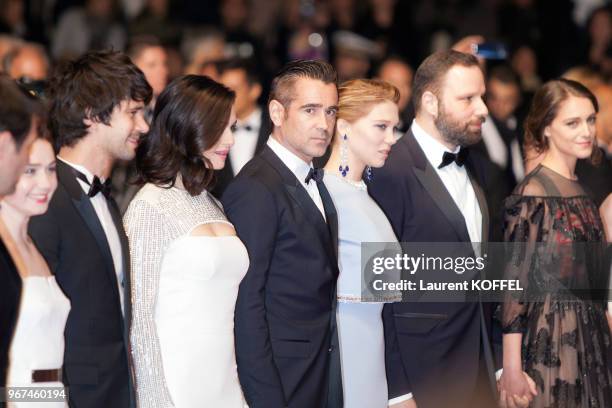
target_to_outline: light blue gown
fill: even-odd
[[[396,237],[388,220],[380,208],[368,194],[365,182],[356,183],[345,180],[338,175],[325,173],[324,182],[331,196],[338,214],[339,264],[340,273],[337,288],[338,299],[337,320],[342,372],[344,399],[344,406],[348,408],[380,408],[387,407],[388,399],[384,354],[384,333],[381,313],[384,303],[366,303],[361,301],[361,242],[374,242],[397,243]]]

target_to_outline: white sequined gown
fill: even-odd
[[[195,236],[190,233],[199,225],[211,223],[228,223],[219,203],[206,192],[192,198],[186,191],[176,188],[166,189],[147,184],[139,192],[129,206],[124,218],[125,227],[130,242],[133,314],[132,330],[130,337],[136,375],[136,390],[139,408],[245,407],[244,401],[236,370],[233,327],[235,303],[239,284],[247,271],[249,262],[246,248],[236,236]]]

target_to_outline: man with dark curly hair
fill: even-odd
[[[48,213],[30,220],[30,234],[45,258],[63,291],[71,301],[71,310],[66,324],[63,381],[69,388],[70,407],[117,408],[134,406],[133,389],[128,341],[128,332],[131,318],[128,244],[116,203],[110,195],[108,182],[113,165],[118,160],[130,160],[134,157],[141,135],[149,130],[143,115],[144,107],[151,99],[152,91],[143,74],[125,54],[112,51],[89,52],[61,67],[49,82],[49,125],[56,147],[59,151],[57,163],[58,188],[50,203]]]

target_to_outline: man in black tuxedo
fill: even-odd
[[[29,232],[55,275],[60,286],[71,302],[71,310],[67,320],[65,334],[64,382],[69,388],[70,406],[78,408],[134,407],[134,401],[128,338],[131,317],[128,245],[118,208],[110,193],[109,177],[115,160],[131,160],[142,134],[149,130],[143,115],[145,106],[151,98],[152,91],[143,74],[126,55],[113,51],[89,52],[58,70],[51,81],[49,91],[50,113],[50,128],[59,151],[57,163],[58,188],[51,201],[47,213],[31,219]]]
[[[20,89],[14,81],[7,76],[0,76],[0,198],[13,193],[17,181],[22,173],[28,158],[30,146],[36,137],[36,121],[34,117],[42,112],[38,102],[30,95]],[[4,242],[0,238],[0,387],[5,387],[8,364],[8,354],[17,317],[21,292],[21,280],[9,251]]]
[[[246,163],[262,150],[272,130],[267,110],[257,104],[262,91],[261,83],[256,68],[251,60],[239,59],[232,59],[218,63],[219,81],[231,89],[237,94],[234,106],[237,118],[234,133],[235,144],[231,147],[225,166],[216,172],[217,181],[212,192],[216,197],[221,197],[226,188]]]
[[[273,132],[262,152],[250,161],[228,187],[222,199],[228,217],[247,248],[250,260],[250,267],[240,286],[235,313],[235,336],[238,373],[245,397],[251,408],[290,408],[342,407],[342,391],[335,319],[336,280],[339,273],[337,262],[337,215],[329,194],[322,181],[322,172],[312,169],[312,159],[322,155],[330,142],[335,123],[338,99],[335,70],[328,64],[320,61],[295,61],[285,66],[273,81],[268,105],[273,127]]]
[[[417,115],[410,129],[393,148],[385,166],[375,173],[369,191],[387,215],[399,240],[405,242],[486,242],[489,234],[488,212],[484,193],[480,186],[484,183],[481,161],[463,149],[479,141],[487,109],[482,99],[485,89],[483,74],[474,56],[450,50],[433,54],[424,61],[416,72],[413,87],[413,101]],[[492,315],[490,305],[476,302],[425,303],[405,302],[384,305],[383,316],[385,326],[387,378],[389,390],[390,406],[428,408],[453,407],[495,407],[495,363],[490,340]]]

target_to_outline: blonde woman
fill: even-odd
[[[339,263],[340,274],[337,285],[337,320],[343,381],[344,406],[354,408],[380,408],[388,406],[388,399],[385,369],[383,324],[381,314],[384,303],[362,298],[361,283],[361,242],[398,242],[388,220],[380,208],[369,195],[363,178],[372,178],[372,168],[383,167],[392,146],[396,143],[394,129],[399,123],[398,108],[399,90],[384,81],[359,79],[346,82],[339,87],[339,99],[336,132],[329,161],[325,167],[324,182],[328,189],[338,213]]]

